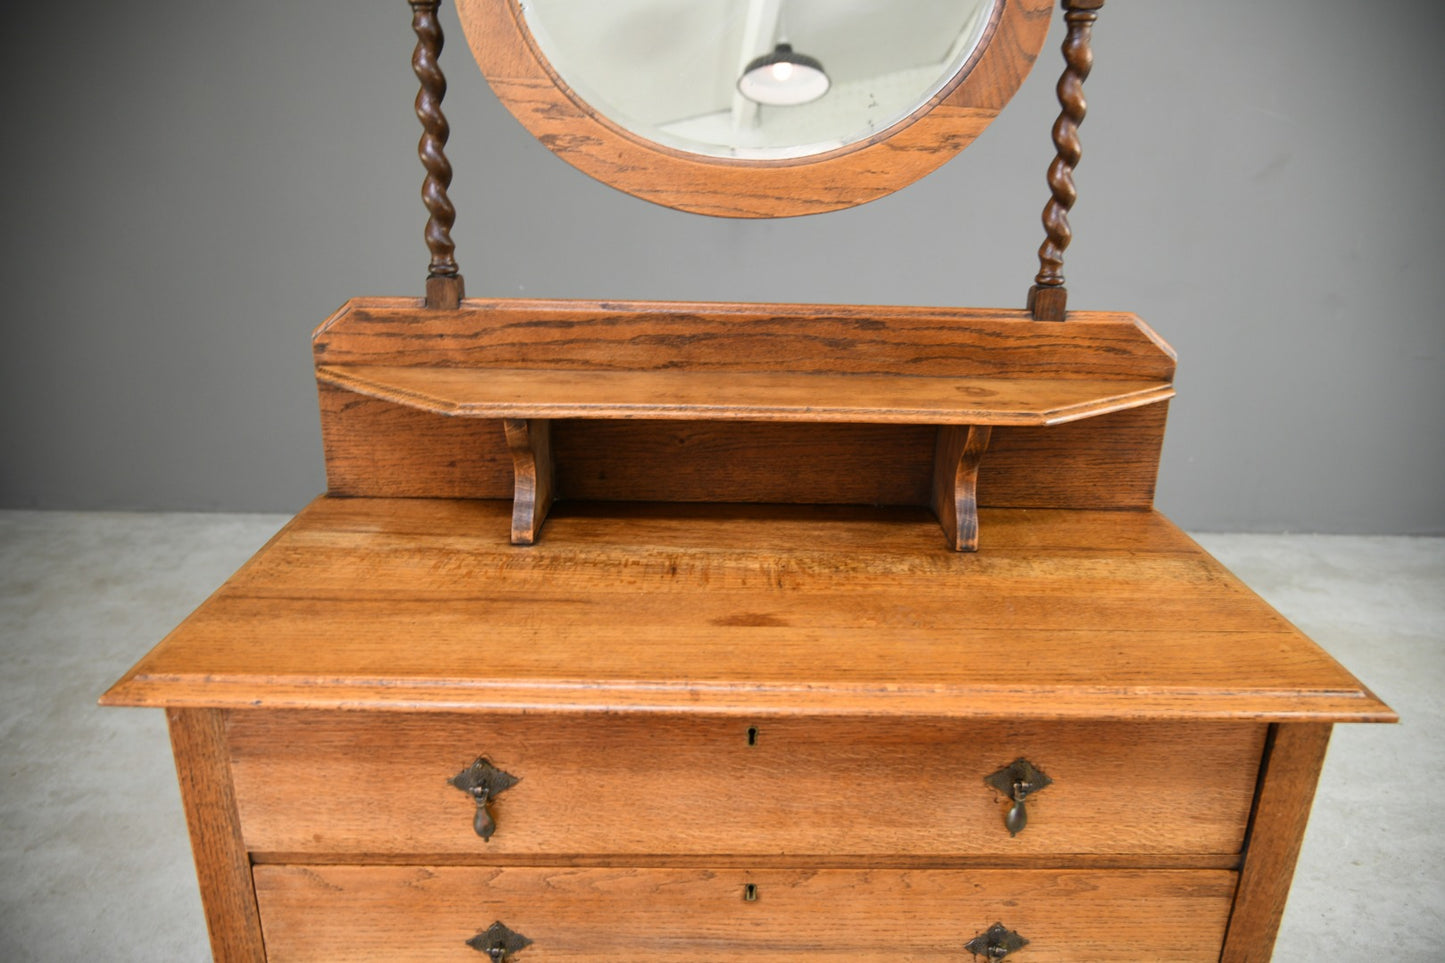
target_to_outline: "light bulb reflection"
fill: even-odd
[[[830,81],[821,64],[816,58],[796,53],[789,43],[779,42],[771,53],[756,58],[749,63],[737,82],[737,90],[745,97],[757,103],[772,106],[794,106],[811,102],[826,94],[830,86]]]

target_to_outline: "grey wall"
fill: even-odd
[[[8,10],[4,40],[4,348],[0,368],[0,505],[11,507],[294,510],[324,485],[307,346],[309,330],[353,294],[418,294],[424,271],[408,6],[401,0],[156,0],[143,4],[77,0]],[[1182,360],[1158,502],[1180,522],[1200,529],[1445,533],[1445,379],[1441,379],[1442,129],[1433,6],[1425,0],[1217,0],[1207,3],[1113,0],[1100,23],[1068,273],[1074,307],[1135,310],[1172,342]],[[492,99],[447,11],[458,253],[473,295],[1020,305],[1033,271],[1058,59],[1056,41],[1005,116],[951,165],[892,197],[849,212],[776,222],[731,222],[670,212],[611,191],[551,157]]]

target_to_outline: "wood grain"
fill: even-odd
[[[425,299],[354,299],[313,335],[330,495],[316,501],[104,696],[104,704],[166,706],[214,953],[218,960],[477,960],[465,940],[498,919],[534,939],[523,960],[963,959],[965,942],[999,920],[1024,933],[1033,960],[1266,960],[1273,945],[1332,721],[1393,721],[1391,710],[1150,507],[1175,366],[1174,352],[1133,314],[1065,311],[1062,269],[1093,0],[1073,0],[1044,264],[1028,310],[466,299],[452,253],[435,0],[416,0],[432,274]],[[712,162],[644,143],[593,116],[528,43],[515,0],[459,0],[464,29],[494,89],[527,127],[578,168],[652,202],[723,216],[787,216],[860,204],[920,177],[970,142],[1017,89],[1044,40],[1051,0],[999,0],[987,51],[936,103],[869,142],[800,163]],[[1054,779],[1029,800],[1029,828],[1012,838],[985,775],[1023,755]],[[492,802],[500,830],[487,842],[473,831],[474,801],[447,781],[481,754],[522,779]],[[974,545],[981,517],[989,551],[959,555]]]
[[[171,710],[167,716],[214,961],[218,963],[258,963],[266,959],[250,866],[238,822],[221,713],[211,710]]]
[[[373,399],[321,383],[318,391],[328,491],[339,496],[475,498],[511,498],[514,490],[514,466],[501,421],[441,418],[430,413]]]
[[[928,503],[934,428],[929,426],[688,421],[561,421],[555,423],[555,448],[559,462],[559,488],[568,498],[616,501],[800,503],[922,506]]]
[[[511,542],[518,545],[532,545],[537,539],[554,499],[555,475],[551,444],[551,424],[548,420],[530,419],[506,419],[504,429],[513,458],[514,474],[514,491],[511,530]]]
[[[1120,312],[1073,312],[1068,327],[1036,322],[1023,310],[851,305],[758,304],[678,302],[615,302],[521,299],[464,301],[457,311],[427,310],[419,299],[359,298],[347,302],[313,332],[313,356],[318,365],[434,366],[632,371],[665,370],[901,375],[951,377],[1065,378],[1172,381],[1175,365],[1173,350],[1136,316]]]
[[[429,276],[426,280],[425,288],[426,292],[425,302],[427,309],[442,310],[453,310],[459,307],[462,300],[465,296],[465,279],[459,274],[455,275]]]
[[[926,175],[962,150],[990,123],[1027,76],[1045,40],[1051,13],[1051,0],[1002,0],[979,54],[927,104],[896,125],[861,143],[799,161],[750,161],[707,157],[665,148],[628,132],[597,114],[560,79],[531,41],[512,0],[457,0],[460,19],[474,56],[495,93],[516,119],[553,152],[583,172],[633,196],[681,210],[727,217],[779,217],[838,210],[887,195]]]
[[[991,431],[988,453],[980,466],[978,499],[981,506],[1008,508],[1062,508],[1088,510],[1151,509],[1170,403],[1166,402],[1074,423],[1044,428],[1002,426]]]
[[[748,746],[745,720],[704,716],[450,715],[400,718],[372,713],[231,712],[228,736],[245,840],[250,851],[301,854],[456,854],[486,860],[505,855],[629,855],[643,860],[657,855],[854,856],[858,864],[905,857],[1011,857],[1077,854],[1218,856],[1240,852],[1267,728],[1260,724],[948,723],[936,720],[779,719],[756,723],[757,742]],[[473,801],[446,781],[481,755],[522,780],[492,801],[497,833],[485,842],[472,831]],[[1009,836],[1002,819],[1009,804],[983,778],[1024,755],[1056,780],[1029,800],[1030,826],[1016,837]]]
[[[873,423],[901,424],[1056,425],[1168,400],[1174,393],[1168,382],[1076,379],[971,378],[803,374],[782,372],[612,371],[397,366],[325,365],[316,367],[318,381],[375,398],[447,416],[513,419],[669,419]]]
[[[358,299],[347,304],[315,332],[314,347],[319,365],[545,368],[551,380],[589,373],[631,381],[637,405],[659,407],[650,387],[662,383],[690,391],[694,409],[665,411],[678,424],[556,421],[553,437],[559,495],[575,499],[930,505],[935,432],[903,423],[887,431],[845,423],[729,423],[698,419],[716,412],[762,416],[737,404],[731,372],[801,385],[838,384],[833,418],[905,417],[888,391],[897,381],[880,381],[882,414],[861,410],[852,389],[871,378],[902,377],[936,396],[940,378],[1020,378],[1076,391],[1078,381],[1153,383],[1162,395],[1174,371],[1173,353],[1132,314],[1076,313],[1067,327],[1030,322],[1024,312],[970,309],[648,302],[468,301],[456,312],[430,311],[407,299]],[[320,393],[330,492],[337,495],[500,498],[512,494],[511,462],[499,421],[438,417],[322,383]],[[1164,401],[1142,409],[1097,416],[1084,431],[1065,423],[1041,433],[1025,428],[999,428],[979,481],[981,505],[1020,507],[1146,508],[1151,505],[1165,420]],[[789,417],[815,417],[801,408],[817,400],[799,386]],[[1121,386],[1100,384],[1103,395]],[[532,401],[556,403],[551,394]]]
[[[930,500],[935,429],[929,426],[673,421],[560,421],[552,424],[558,491],[571,499],[689,502],[701,501],[925,506]],[[512,493],[512,464],[499,421],[440,417],[322,385],[320,393],[329,490],[336,495],[374,497],[508,498]],[[992,431],[989,455],[980,467],[979,497],[981,506],[1098,509],[1148,509],[1152,504],[1168,402],[1048,428],[1000,427]]]
[[[303,707],[689,709],[747,713],[914,713],[980,718],[1384,720],[1394,716],[1358,682],[1161,516],[1145,512],[983,510],[990,551],[962,555],[945,549],[928,510],[559,504],[551,513],[548,538],[524,551],[508,543],[510,508],[505,502],[322,498],[309,508],[106,696],[112,704]]]
[[[944,532],[946,545],[954,551],[977,551],[979,537],[978,524],[977,479],[980,462],[987,447],[991,430],[988,426],[943,426],[938,429],[935,451],[932,507]]]
[[[1190,854],[1117,855],[1113,854],[975,855],[891,855],[886,858],[859,857],[855,854],[825,855],[796,855],[766,860],[771,865],[793,869],[859,869],[876,865],[898,870],[1035,869],[1185,870],[1220,869],[1237,871],[1241,861],[1239,854]],[[532,867],[619,868],[645,865],[655,868],[695,868],[699,858],[696,854],[649,854],[643,857],[632,854],[548,854],[544,857],[528,854],[491,853],[480,859],[473,854],[303,853],[260,851],[251,854],[253,865],[356,865],[362,862],[368,865],[412,866],[420,862],[445,866]],[[757,855],[708,854],[706,862],[713,868],[755,869],[765,861]]]
[[[1331,732],[1331,725],[1273,725],[1265,761],[1243,869],[1223,953],[1221,963],[1266,963],[1270,959],[1286,901]]]
[[[1059,283],[1052,286],[1045,286],[1035,283],[1029,289],[1026,300],[1027,309],[1034,321],[1055,323],[1068,319],[1067,302],[1067,291],[1060,275]]]
[[[347,960],[475,960],[465,941],[498,919],[535,942],[516,958],[537,963],[623,959],[657,963],[690,963],[702,959],[967,961],[966,942],[999,919],[1031,940],[1021,959],[1040,961],[1215,962],[1234,881],[1232,872],[980,871],[714,870],[705,865],[689,869],[622,869],[293,866],[256,867],[268,945],[277,961],[332,961],[343,946]],[[756,901],[742,899],[747,884],[756,886]]]

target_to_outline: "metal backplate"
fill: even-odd
[[[1006,927],[1000,922],[996,922],[988,930],[972,939],[965,947],[971,954],[992,960],[1000,959],[1028,945],[1029,941]]]
[[[1003,795],[1018,802],[1024,801],[1015,797],[1015,785],[1021,786],[1025,796],[1038,792],[1051,784],[1053,780],[1024,758],[1019,758],[1008,766],[986,777],[984,781]]]
[[[500,921],[496,921],[486,930],[467,941],[467,945],[476,950],[488,954],[493,960],[501,961],[531,945],[531,940],[511,930]]]
[[[479,757],[472,765],[449,780],[457,789],[476,795],[478,790],[484,790],[483,796],[491,798],[515,785],[520,779],[495,767],[484,757]]]

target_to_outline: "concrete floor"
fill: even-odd
[[[96,697],[220,583],[284,521],[282,516],[89,514],[0,512],[0,632],[7,664],[0,693],[0,961],[201,961],[209,956],[162,713],[155,711],[98,709]],[[1441,693],[1445,691],[1445,539],[1210,535],[1200,541],[1393,705],[1404,719],[1402,725],[1337,727],[1274,960],[1278,961],[1445,961],[1445,832],[1441,832],[1445,774]]]

